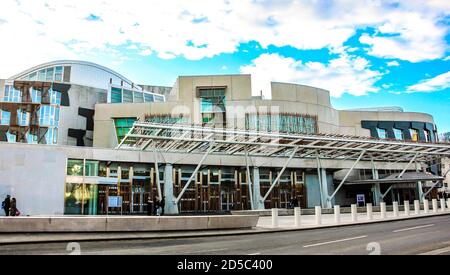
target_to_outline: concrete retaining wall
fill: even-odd
[[[0,218],[0,233],[9,233],[64,232],[145,232],[178,231],[207,230],[232,229],[242,229],[256,227],[259,217],[257,216],[242,215],[238,216],[223,216],[167,217],[30,217]]]

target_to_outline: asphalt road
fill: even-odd
[[[325,254],[349,255],[390,254],[417,254],[450,255],[450,216],[439,216],[412,220],[344,227],[290,232],[218,237],[177,239],[92,242],[79,243],[81,254],[134,255],[215,255],[276,255],[285,254],[294,255]],[[11,245],[0,246],[0,254],[70,254],[67,249],[67,243]]]

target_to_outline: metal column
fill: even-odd
[[[262,196],[261,197],[260,184],[260,178],[259,167],[254,167],[253,172],[253,182],[252,187],[253,185],[253,196],[254,210],[264,210],[265,208],[264,202]]]
[[[165,165],[164,180],[164,187],[165,205],[165,209],[164,207],[165,214],[175,215],[179,214],[179,210],[176,204],[173,203],[174,199],[173,188],[173,165],[168,163]]]

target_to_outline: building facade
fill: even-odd
[[[436,182],[427,179],[404,181],[394,184],[366,183],[360,181],[381,179],[397,173],[420,171],[438,176],[440,171],[437,159],[450,154],[449,144],[437,144],[438,133],[432,115],[404,111],[398,108],[384,108],[349,110],[335,110],[331,104],[329,91],[302,85],[273,82],[270,99],[252,96],[251,75],[195,76],[180,76],[171,88],[135,84],[109,69],[90,63],[74,61],[62,61],[41,65],[0,83],[3,141],[14,142],[0,144],[0,148],[4,153],[0,159],[0,194],[17,193],[25,199],[28,185],[14,182],[13,175],[24,168],[28,174],[36,175],[36,188],[44,189],[52,188],[52,207],[33,205],[41,202],[31,201],[24,207],[29,214],[101,215],[106,214],[143,214],[148,212],[147,200],[165,197],[167,213],[192,212],[220,212],[278,207],[289,208],[295,200],[304,208],[337,204],[346,206],[357,202],[357,197],[364,197],[364,202],[378,204],[382,199],[386,202],[420,199],[438,195],[433,190]],[[49,182],[44,180],[46,171],[53,171],[57,176]],[[221,145],[210,149],[204,145],[205,141]],[[299,151],[285,149],[289,144],[297,146]],[[65,160],[64,169],[59,168],[60,158]],[[24,113],[31,118],[20,123]],[[58,131],[57,137],[50,134],[52,128]],[[7,158],[16,160],[20,165],[8,162]],[[31,183],[29,178],[17,180]],[[425,159],[426,151],[433,157]],[[409,150],[418,150],[416,156]],[[270,151],[276,145],[278,149]]]

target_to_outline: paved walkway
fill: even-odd
[[[394,221],[396,220],[413,219],[430,216],[441,215],[450,215],[450,210],[446,209],[444,213],[439,209],[438,213],[433,213],[432,209],[427,215],[424,211],[421,211],[419,215],[415,215],[413,210],[408,217],[403,211],[399,212],[399,216],[395,217],[393,212],[388,212],[386,218],[382,220],[380,211],[372,214],[372,220],[369,220],[366,213],[358,213],[356,222],[352,222],[352,214],[341,214],[341,221],[338,225],[335,221],[334,214],[322,214],[322,220],[320,225],[316,224],[316,220],[314,215],[307,215],[301,216],[301,223],[300,227],[295,227],[295,223],[294,216],[278,216],[278,229],[302,229],[314,228],[360,224]],[[257,225],[259,228],[274,229],[272,222],[272,217],[260,217]]]
[[[341,224],[334,223],[334,215],[326,214],[322,214],[322,225],[315,225],[315,215],[302,216],[302,225],[298,228],[294,226],[294,216],[289,216],[279,217],[279,228],[272,228],[272,217],[260,217],[257,228],[245,230],[219,230],[201,231],[150,233],[67,233],[49,234],[45,233],[37,234],[0,234],[0,245],[17,244],[43,243],[60,242],[64,243],[69,242],[85,242],[131,240],[162,239],[196,238],[205,237],[231,236],[294,231],[307,230],[332,227],[353,225],[375,223],[412,219],[446,215],[450,215],[450,211],[442,212],[440,211],[436,214],[431,212],[425,215],[423,210],[420,215],[414,215],[413,211],[410,216],[406,216],[401,211],[399,217],[394,217],[392,212],[387,213],[387,218],[382,220],[379,213],[373,213],[373,220],[368,222],[366,214],[358,214],[358,220],[356,223],[351,221],[351,214],[341,214]]]

